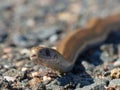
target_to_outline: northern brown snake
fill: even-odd
[[[73,67],[79,54],[83,52],[87,47],[87,46],[97,44],[95,43],[103,42],[109,34],[110,33],[113,31],[117,31],[120,30],[120,15],[114,15],[105,18],[99,19],[93,19],[89,22],[88,23],[85,27],[79,30],[75,30],[67,34],[67,36],[61,40],[59,44],[56,46],[57,48],[56,50],[46,47],[39,47],[41,46],[33,47],[30,51],[30,57],[31,59],[39,64],[43,65],[63,73],[65,72],[69,72]]]

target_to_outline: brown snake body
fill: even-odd
[[[38,47],[33,47],[30,51],[30,58],[39,64],[44,65],[48,67],[63,73],[64,72],[69,72],[73,67],[76,61],[76,59],[81,52],[87,48],[87,46],[91,45],[91,46],[95,44],[99,43],[105,40],[109,33],[113,32],[111,31],[116,31],[120,30],[120,15],[113,15],[115,16],[111,16],[101,19],[92,19],[83,29],[77,30],[71,32],[62,40],[60,42],[56,47],[57,47],[57,50],[51,49],[51,48],[36,46]]]

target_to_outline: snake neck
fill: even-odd
[[[44,65],[60,72],[69,72],[73,67],[77,59],[78,55],[84,51],[84,50],[90,46],[93,46],[99,43],[104,41],[110,32],[111,33],[112,31],[116,31],[120,30],[120,15],[116,15],[118,16],[112,16],[102,19],[94,19],[87,24],[84,29],[75,30],[67,35],[57,46],[57,51],[53,49],[49,48],[39,47],[38,48],[36,47],[31,50],[31,56],[30,54],[32,60],[39,62],[37,63],[42,64]]]
[[[69,66],[74,66],[74,62],[75,63],[77,58],[79,54],[85,50],[88,46],[92,46],[97,43],[103,42],[106,38],[110,32],[115,31],[116,31],[120,30],[120,15],[116,15],[118,16],[111,16],[104,19],[95,19],[89,22],[85,27],[85,28],[79,30],[75,30],[67,35],[62,41],[58,44],[57,49],[64,57],[67,62],[70,63]]]

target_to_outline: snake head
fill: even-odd
[[[63,55],[62,55],[57,51],[56,50],[51,48],[38,46],[39,47],[33,47],[30,51],[30,59],[32,60],[37,64],[44,65],[42,66],[47,66],[47,67],[59,72],[67,72],[69,67],[69,69],[73,66],[70,66],[68,62],[64,59]]]
[[[38,64],[39,64],[52,68],[54,68],[56,64],[56,62],[59,62],[55,60],[58,60],[58,54],[56,50],[50,48],[38,46],[39,47],[33,47],[30,51],[30,59],[34,61]]]

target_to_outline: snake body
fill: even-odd
[[[88,23],[84,28],[77,30],[75,30],[67,34],[67,36],[57,44],[57,48],[56,50],[46,47],[37,46],[32,48],[30,51],[30,56],[31,60],[32,60],[38,63],[39,64],[43,65],[58,71],[62,73],[67,72],[69,72],[73,67],[79,54],[83,52],[88,46],[92,46],[96,44],[104,41],[109,34],[109,33],[120,30],[120,15],[115,15],[100,19],[93,19],[90,21]]]

